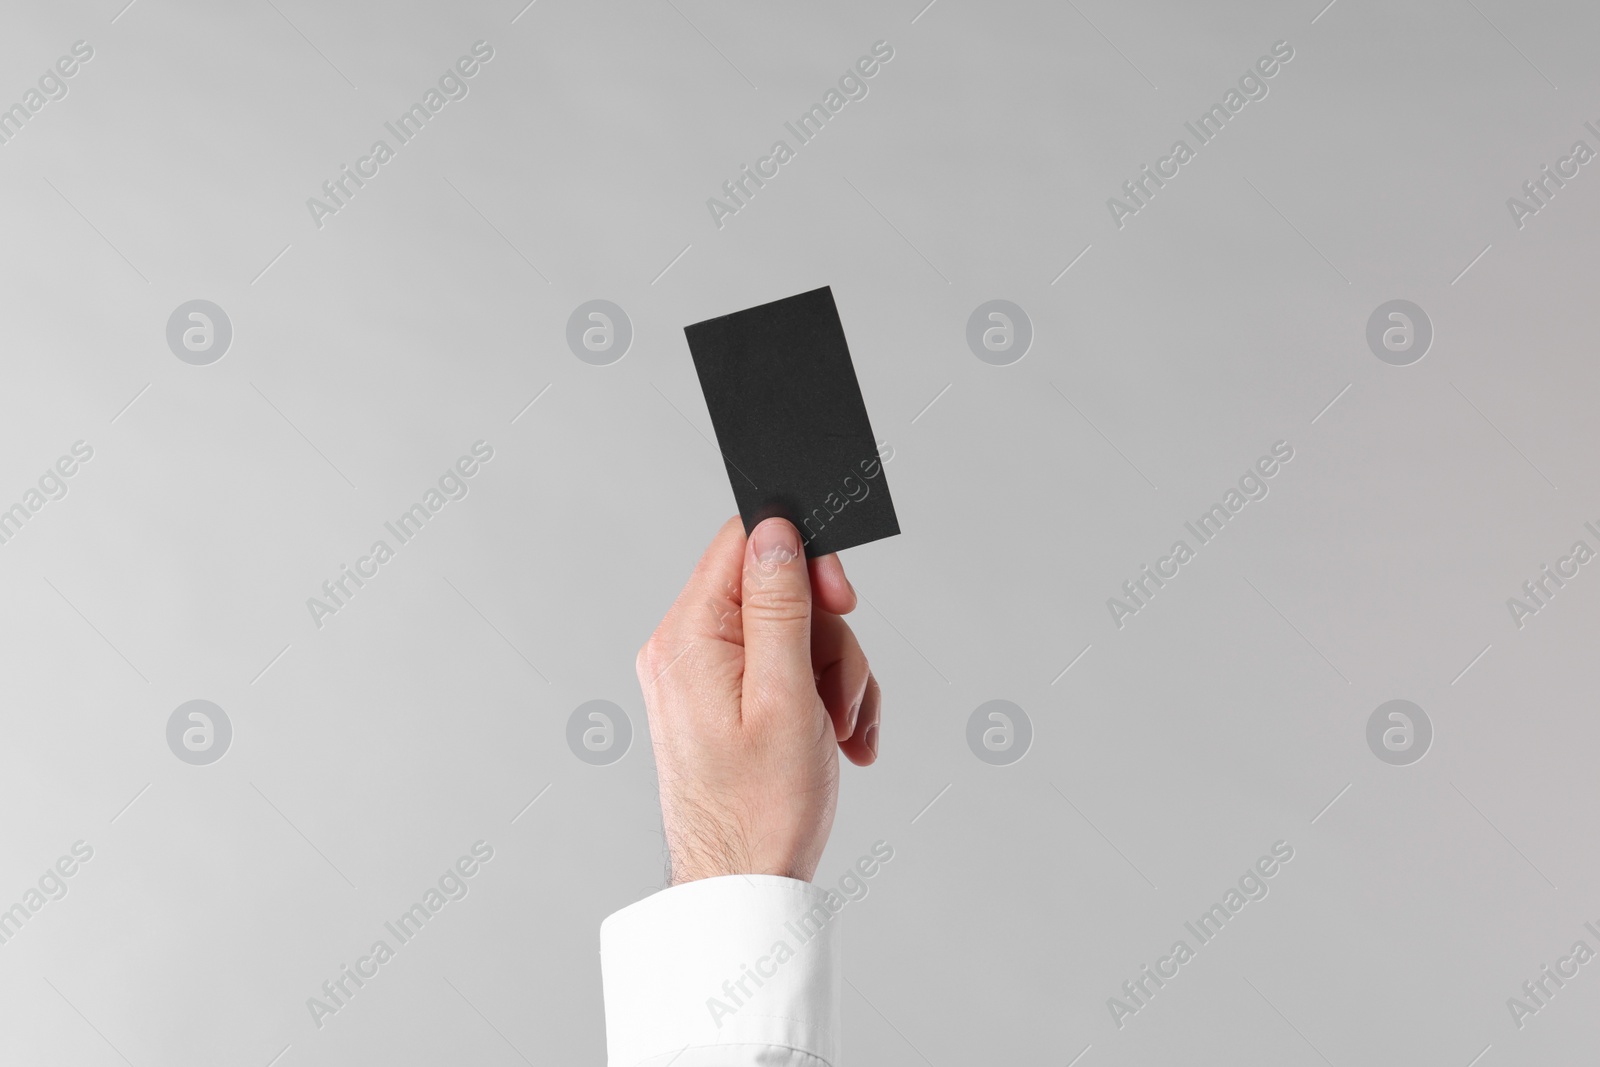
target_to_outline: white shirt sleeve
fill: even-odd
[[[846,902],[836,894],[799,880],[767,875],[733,875],[694,881],[666,889],[609,916],[601,925],[601,957],[609,1067],[838,1067],[842,981],[838,914]]]

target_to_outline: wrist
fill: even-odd
[[[694,881],[727,876],[772,876],[810,883],[815,872],[816,862],[806,863],[797,857],[764,855],[756,855],[747,849],[732,847],[721,843],[708,847],[705,842],[681,843],[669,847],[668,886],[675,886]]]

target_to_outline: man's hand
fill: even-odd
[[[834,819],[839,773],[836,747],[859,766],[876,759],[881,696],[860,646],[841,616],[854,609],[856,597],[835,555],[806,562],[796,528],[780,518],[763,521],[747,540],[737,516],[722,527],[664,620],[638,655],[636,666],[649,717],[673,884],[726,874],[770,874],[810,881],[819,861]]]

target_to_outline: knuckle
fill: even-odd
[[[809,591],[803,587],[788,583],[780,584],[774,583],[750,597],[743,606],[744,613],[766,623],[790,623],[803,621],[809,618],[811,605]]]
[[[636,657],[636,673],[642,686],[648,686],[661,672],[665,664],[665,650],[661,632],[657,630],[640,648]]]

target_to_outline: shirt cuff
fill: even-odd
[[[733,875],[693,881],[667,889],[610,915],[601,925],[601,957],[609,1066],[664,1065],[681,1054],[679,1065],[773,1063],[772,1053],[787,1049],[793,1067],[834,1067],[838,1062],[842,986],[839,923],[835,921],[844,899],[809,883],[770,875]]]

